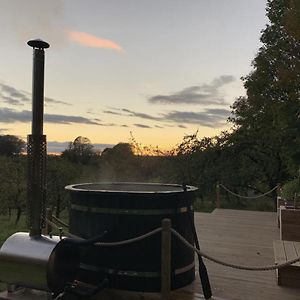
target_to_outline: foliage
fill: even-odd
[[[100,173],[99,175],[99,179],[109,181],[132,181],[137,177],[136,170],[136,162],[132,147],[129,143],[119,143],[112,148],[107,148],[103,151],[99,161],[99,169]]]
[[[300,180],[299,178],[295,178],[295,179],[288,182],[283,186],[282,191],[282,196],[286,199],[292,199],[295,197],[297,197],[297,199],[300,195]]]
[[[88,138],[80,136],[79,136],[72,142],[70,142],[68,148],[62,152],[62,157],[65,158],[70,161],[76,163],[88,164],[95,155],[95,153],[93,150],[93,146]]]
[[[175,154],[174,151],[174,149],[170,151],[161,149],[157,146],[148,145],[144,145],[136,140],[131,131],[130,134],[130,138],[129,143],[131,147],[133,154],[139,156],[171,156]]]
[[[263,44],[253,62],[253,70],[248,76],[244,77],[244,84],[248,96],[238,98],[232,106],[233,112],[232,121],[234,125],[233,137],[238,145],[248,145],[243,151],[244,156],[251,160],[261,175],[260,179],[270,188],[274,187],[277,183],[286,180],[295,172],[300,161],[300,137],[299,133],[300,127],[299,111],[300,103],[300,40],[295,38],[294,24],[300,21],[295,17],[299,12],[299,6],[295,1],[281,0],[268,0],[267,12],[270,22],[262,33],[261,40]]]
[[[184,137],[183,141],[176,149],[178,155],[176,156],[178,175],[181,174],[177,181],[188,183],[197,186],[199,190],[198,196],[202,205],[209,199],[214,202],[216,198],[216,183],[220,182],[225,185],[237,193],[246,195],[251,190],[255,192],[265,191],[265,186],[258,180],[263,177],[256,166],[243,152],[248,146],[236,140],[236,135],[227,132],[223,132],[218,136],[209,138],[205,137],[199,140],[197,137],[197,133]],[[224,195],[228,201],[232,202],[231,206],[242,207],[243,203],[240,199],[234,198],[234,202],[231,201],[232,197],[225,193]]]
[[[285,24],[288,31],[290,35],[292,35],[295,39],[300,40],[300,4],[299,0],[290,0],[289,3],[290,7],[285,14]]]
[[[17,158],[10,158],[0,157],[0,189],[1,191],[0,196],[0,200],[1,204],[0,208],[2,212],[8,211],[10,212],[13,208],[17,210],[16,224],[19,220],[22,212],[25,208],[26,202],[26,188],[25,165],[25,161],[23,157]]]
[[[26,231],[26,220],[25,216],[22,216],[18,224],[16,224],[14,220],[17,216],[17,212],[13,211],[11,216],[7,215],[0,215],[0,224],[1,228],[0,235],[0,247],[1,247],[3,243],[9,236],[18,231]]]
[[[296,205],[298,204],[299,206],[300,202],[300,171],[299,169],[297,176],[293,179],[285,183],[282,188],[281,194],[285,200],[286,199],[290,201],[289,202],[293,200]]]
[[[56,217],[60,217],[60,212],[68,206],[67,199],[67,194],[64,187],[79,180],[83,168],[79,166],[75,163],[73,163],[58,156],[52,156],[48,157],[47,170],[47,191],[46,195],[47,199],[47,205],[52,208],[55,212]]]
[[[25,142],[21,139],[16,136],[12,135],[0,135],[0,155],[12,157],[11,156],[22,154],[20,153],[24,150],[25,144]]]

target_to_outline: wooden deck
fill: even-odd
[[[274,264],[273,240],[279,239],[279,229],[277,226],[277,214],[269,212],[260,212],[216,209],[213,213],[195,213],[195,221],[200,242],[201,249],[206,252],[222,260],[238,264],[251,265],[269,265]],[[206,260],[205,261],[208,270],[213,293],[213,299],[218,300],[300,300],[300,289],[277,286],[275,271],[269,271],[259,272],[238,270],[221,266]],[[115,294],[111,291],[104,291],[93,299],[112,300],[140,300],[142,299],[161,300],[160,294],[145,294],[137,293],[133,294],[124,292]],[[172,292],[172,300],[198,300],[203,299],[198,273],[197,280],[191,285]],[[22,296],[11,299],[34,299]],[[1,299],[8,299],[2,294]],[[36,299],[45,299],[41,297]]]
[[[277,217],[276,213],[268,212],[260,212],[216,209],[212,214],[198,213],[195,214],[195,220],[201,249],[209,254],[226,261],[238,264],[253,265],[265,265],[274,264],[273,240],[279,239],[279,230],[277,226]],[[276,280],[275,271],[266,271],[262,272],[238,270],[221,266],[205,260],[206,266],[208,270],[211,284],[214,296],[224,299],[261,300],[300,300],[300,289],[289,288],[278,286]],[[201,296],[202,292],[199,280],[198,278],[194,284],[174,293],[174,299],[190,300],[195,299],[203,299]]]
[[[279,229],[277,225],[277,214],[270,212],[260,212],[216,209],[213,213],[195,213],[195,221],[201,249],[211,255],[228,262],[247,265],[257,266],[270,265],[274,264],[273,240],[279,240]],[[300,289],[277,286],[276,271],[266,271],[262,272],[238,270],[221,266],[209,261],[205,260],[205,263],[208,270],[213,293],[213,300],[300,300]],[[172,292],[172,300],[197,300],[204,299],[202,293],[199,277],[197,272],[197,279],[193,284],[178,290]],[[95,299],[114,300],[161,300],[160,294],[126,293],[123,292],[115,294],[110,291],[101,294]]]

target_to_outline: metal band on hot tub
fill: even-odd
[[[189,211],[189,210],[193,210],[193,206],[187,207],[183,207],[172,209],[124,209],[95,207],[83,206],[85,205],[71,204],[71,209],[84,212],[100,213],[105,214],[111,214],[132,215],[168,215],[185,213]]]
[[[128,270],[118,270],[109,268],[101,269],[91,265],[81,263],[80,266],[81,269],[97,272],[100,272],[104,270],[106,274],[112,274],[120,276],[136,277],[147,278],[154,278],[161,277],[161,273],[159,272],[145,272]],[[187,272],[191,270],[195,267],[195,263],[194,262],[190,264],[181,268],[174,270],[174,274],[178,275]]]

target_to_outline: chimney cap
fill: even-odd
[[[34,40],[30,40],[26,43],[30,46],[34,48],[42,49],[46,49],[50,47],[50,44],[45,41],[44,41],[40,39],[32,39]]]

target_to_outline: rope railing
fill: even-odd
[[[278,185],[273,188],[270,190],[264,193],[257,196],[243,196],[236,193],[232,191],[222,184],[220,184],[218,185],[224,189],[224,190],[233,195],[240,198],[247,199],[256,199],[266,196],[278,188]]]
[[[116,246],[120,246],[129,244],[137,242],[147,238],[151,236],[157,234],[155,233],[161,232],[162,228],[160,227],[151,231],[140,236],[136,237],[121,241],[111,242],[98,242],[93,245],[105,247]],[[46,220],[47,223],[57,229],[63,234],[64,234],[68,237],[82,239],[84,239],[80,237],[62,229],[62,227],[57,226],[55,223],[48,220]]]
[[[60,219],[56,217],[56,216],[52,214],[52,221],[54,221],[67,228],[69,228],[69,225]]]
[[[279,264],[260,266],[254,266],[240,265],[226,262],[207,254],[201,250],[199,250],[193,245],[185,239],[182,235],[178,233],[175,229],[171,228],[171,233],[182,242],[185,246],[189,248],[201,256],[215,263],[228,267],[241,270],[256,271],[267,271],[274,270],[286,267],[300,261],[300,256],[291,260],[289,260],[283,263]],[[123,246],[143,240],[152,236],[162,231],[162,227],[158,227],[158,228],[139,236],[132,238],[120,241],[112,242],[99,242],[95,243],[96,246],[107,247]],[[60,230],[61,232],[62,228],[58,226],[54,223],[48,220],[45,220],[48,224]],[[66,231],[62,232],[69,237],[83,239]]]
[[[191,244],[175,230],[172,227],[171,231],[182,243],[192,250],[193,250],[200,255],[211,261],[221,265],[241,270],[256,271],[267,271],[274,270],[286,267],[300,261],[300,256],[294,259],[286,261],[285,263],[279,264],[270,265],[262,266],[253,266],[239,265],[226,262],[223,261],[219,259],[215,258],[200,250],[199,250]]]
[[[94,244],[97,246],[107,247],[114,246],[120,246],[129,244],[137,242],[145,239],[158,233],[162,231],[162,228],[160,227],[151,231],[140,236],[125,240],[121,241],[113,242],[98,242]]]
[[[64,229],[48,219],[46,219],[46,223],[51,226],[55,228],[59,231],[60,236],[63,236],[64,235],[71,238],[75,238],[82,239],[82,238],[76,235],[72,234],[69,232],[65,230],[62,230]]]

